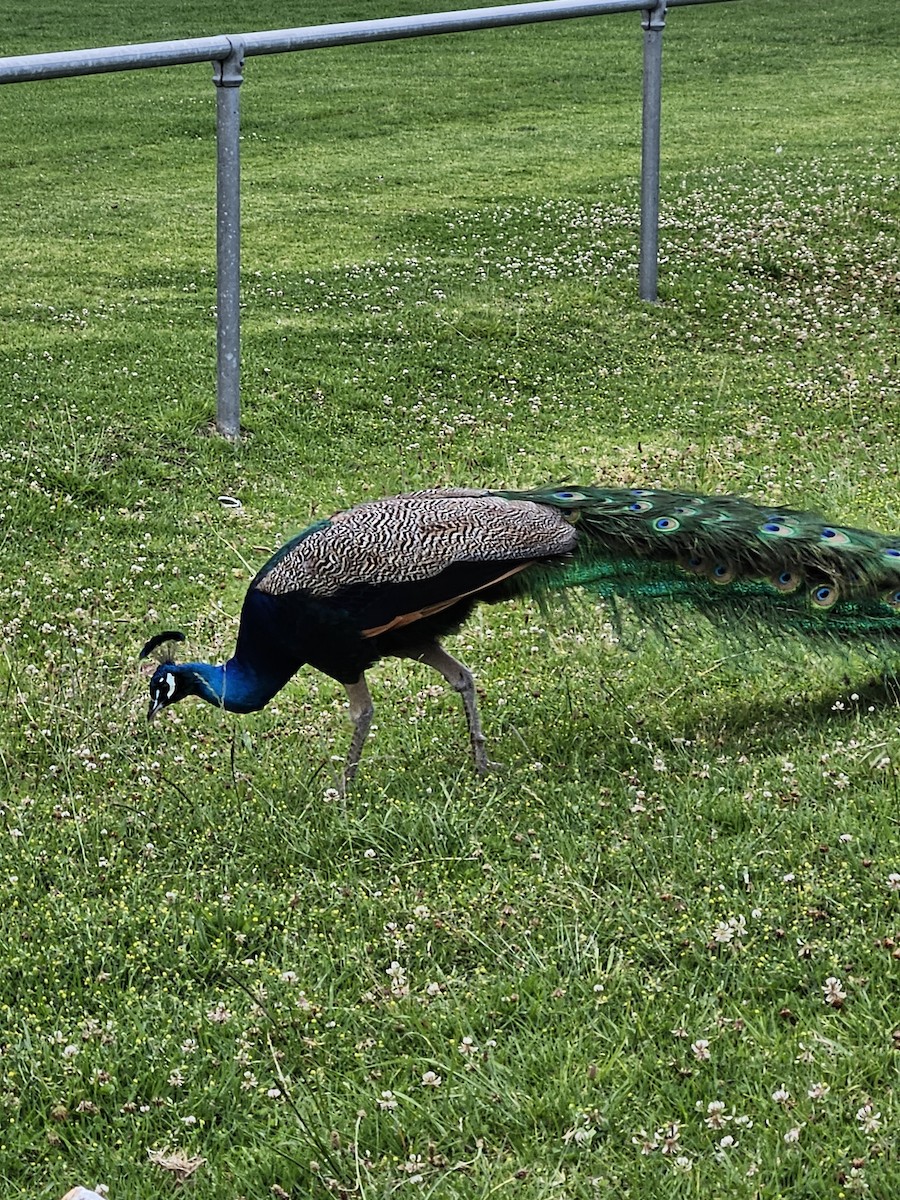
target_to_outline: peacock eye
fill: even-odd
[[[709,577],[712,582],[718,584],[727,584],[732,582],[735,578],[737,573],[735,567],[731,564],[727,562],[718,562],[713,565]]]
[[[849,536],[843,531],[829,527],[825,527],[821,533],[821,540],[829,543],[833,545],[849,545],[851,540]]]
[[[814,606],[825,609],[830,608],[837,602],[839,593],[836,586],[823,584],[813,589],[810,598]]]
[[[802,575],[798,572],[793,571],[789,569],[785,569],[771,578],[772,585],[779,591],[788,594],[797,590],[801,585],[803,581]]]

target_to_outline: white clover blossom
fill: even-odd
[[[881,1127],[881,1114],[873,1111],[873,1104],[867,1103],[857,1110],[856,1119],[860,1123],[861,1131],[867,1134],[872,1134],[878,1132]]]
[[[397,960],[391,962],[390,967],[386,969],[386,973],[390,979],[390,989],[393,996],[399,998],[409,994],[409,985],[406,970]]]
[[[649,1135],[646,1130],[642,1128],[637,1131],[631,1138],[632,1144],[640,1147],[640,1153],[643,1155],[648,1155],[660,1147],[657,1140]]]
[[[735,943],[739,943],[741,938],[746,935],[746,918],[742,915],[719,921],[714,927],[711,934],[713,942],[723,945]]]
[[[829,976],[826,980],[822,988],[825,1002],[834,1007],[839,1008],[847,998],[847,993],[843,988],[841,980],[833,976]]]
[[[665,1155],[674,1155],[679,1148],[680,1130],[680,1122],[675,1121],[664,1127],[656,1131],[655,1137],[661,1151]]]
[[[577,1146],[581,1147],[590,1145],[596,1133],[596,1129],[591,1125],[590,1118],[582,1113],[578,1118],[575,1125],[563,1134],[563,1140],[566,1144],[573,1143]]]
[[[706,1110],[707,1114],[704,1121],[708,1128],[718,1130],[724,1128],[727,1122],[731,1120],[731,1115],[725,1112],[725,1102],[716,1100],[708,1103]],[[697,1107],[702,1110],[702,1102],[698,1102]]]

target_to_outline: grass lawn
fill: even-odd
[[[896,694],[873,656],[720,638],[681,613],[667,638],[615,628],[589,596],[550,612],[524,604],[478,612],[452,646],[477,672],[490,748],[504,770],[474,779],[459,705],[424,669],[390,661],[372,674],[377,726],[354,791],[341,801],[329,789],[350,736],[342,688],[306,670],[264,712],[242,720],[186,703],[148,727],[139,646],[156,630],[183,627],[195,658],[227,657],[247,579],[283,537],[358,498],[438,483],[523,487],[558,479],[727,491],[824,510],[836,521],[898,529],[898,184],[894,0],[808,11],[773,0],[673,9],[665,36],[661,304],[636,300],[641,35],[638,14],[249,61],[243,93],[244,439],[234,447],[209,432],[214,405],[214,93],[209,66],[0,88],[0,822],[0,1173],[6,1197],[57,1200],[73,1184],[108,1184],[111,1200],[160,1200],[180,1190],[198,1200],[322,1197],[813,1198],[893,1195],[900,1166],[900,871]],[[416,12],[419,4],[243,4],[0,4],[4,54]]]

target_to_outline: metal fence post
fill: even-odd
[[[642,300],[654,302],[658,299],[658,258],[659,224],[662,51],[662,40],[666,14],[666,0],[658,0],[654,7],[645,9],[642,16],[642,25],[644,32],[640,240],[639,279],[639,295]]]
[[[217,89],[217,398],[216,427],[219,433],[233,441],[240,437],[240,86],[243,80],[244,46],[240,39],[231,38],[231,52],[224,58],[214,62],[214,83]]]

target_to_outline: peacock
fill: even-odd
[[[551,485],[524,491],[436,488],[366,501],[310,525],[277,551],[252,579],[243,604],[234,655],[223,665],[176,661],[168,651],[151,678],[148,719],[167,706],[192,695],[237,714],[262,709],[305,663],[339,681],[346,690],[354,728],[341,782],[344,788],[356,774],[374,712],[365,672],[385,656],[413,659],[435,669],[462,698],[475,767],[480,774],[490,769],[472,673],[441,645],[441,639],[460,629],[478,602],[493,603],[526,594],[540,598],[574,586],[588,588],[616,610],[621,603],[653,616],[680,605],[730,630],[779,626],[803,638],[824,635],[865,645],[894,640],[900,632],[900,536],[829,524],[810,512],[757,505],[741,497],[662,490]],[[185,639],[180,632],[165,632],[150,638],[140,657]]]

